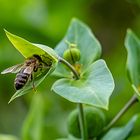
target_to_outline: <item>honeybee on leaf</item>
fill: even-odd
[[[18,64],[8,68],[1,72],[1,74],[13,73],[17,73],[14,83],[15,89],[18,90],[22,89],[30,79],[31,80],[33,81],[33,89],[35,89],[34,82],[34,72],[37,72],[40,67],[40,69],[44,68],[48,68],[46,69],[50,68],[51,64],[50,62],[49,65],[47,63],[43,62],[40,56],[38,55],[33,55],[33,56],[29,58],[22,64]]]

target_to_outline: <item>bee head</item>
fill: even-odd
[[[40,61],[42,61],[41,57],[39,55],[35,54],[32,56],[34,57]]]

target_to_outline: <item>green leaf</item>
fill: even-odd
[[[11,135],[6,134],[8,135],[4,134],[0,134],[0,140],[20,140],[16,137]]]
[[[137,94],[139,96],[140,96],[139,92],[140,88],[140,41],[134,33],[129,29],[128,31],[127,29],[127,33],[125,41],[125,46],[127,50],[127,68],[129,81],[131,82],[133,88]]]
[[[113,128],[100,140],[126,140],[127,137],[128,139],[128,137],[132,131],[134,127],[136,120],[137,122],[138,116],[139,115],[136,115],[132,117],[132,119],[123,127]]]
[[[76,44],[78,49],[79,49],[81,53],[81,57],[79,61],[79,63],[83,65],[82,69],[86,69],[92,62],[100,58],[101,52],[101,46],[100,44],[93,34],[89,27],[80,21],[76,19],[73,19],[64,38],[63,39],[56,47],[55,50],[59,56],[63,57],[63,54],[66,49],[70,47],[66,44],[66,41]],[[59,65],[56,69],[56,74],[61,76],[63,77],[68,74],[68,72],[63,66]]]
[[[80,80],[77,80],[64,78],[60,80],[56,81],[52,87],[53,91],[59,95],[63,97],[72,102],[79,103],[83,103],[106,109],[108,109],[109,102],[109,98],[114,88],[114,82],[111,74],[107,66],[106,65],[105,61],[101,60],[97,60],[99,61],[94,62],[85,72],[81,74],[81,76]]]
[[[47,63],[51,61],[52,65],[50,68],[41,68],[43,69],[38,72],[33,74],[35,75],[34,78],[35,87],[36,87],[52,72],[55,68],[58,62],[58,56],[55,51],[51,48],[47,46],[39,44],[35,44],[28,41],[22,38],[12,34],[9,32],[5,30],[7,36],[16,49],[26,58],[33,57],[31,56],[35,55],[35,54],[40,56],[43,62]],[[33,91],[33,83],[30,79],[29,82],[21,89],[16,91],[16,92],[11,98],[9,102],[9,103],[14,100],[14,99],[27,93]]]
[[[54,60],[54,61],[58,61],[57,58],[58,60],[58,56],[53,49],[47,46],[39,44],[35,44],[28,41],[20,37],[10,33],[11,32],[9,32],[5,30],[6,34],[8,38],[17,50],[26,58],[33,56],[35,54],[42,56],[46,56]]]
[[[43,138],[43,134],[45,131],[44,132],[45,122],[44,124],[45,116],[45,103],[44,96],[41,94],[37,94],[35,95],[34,95],[31,105],[30,110],[27,117],[26,117],[25,121],[23,125],[22,132],[22,140],[42,140]]]
[[[131,134],[130,139],[132,138],[139,137],[140,137],[139,129],[140,127],[140,114],[139,114],[134,126],[133,130]],[[135,139],[138,140],[140,139]]]

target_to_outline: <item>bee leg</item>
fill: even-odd
[[[34,80],[34,77],[32,73],[31,75],[31,79],[33,83],[32,86],[33,84],[33,90],[36,91]]]
[[[39,67],[35,67],[34,70],[34,72],[37,72],[38,68]]]

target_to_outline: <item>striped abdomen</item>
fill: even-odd
[[[17,90],[18,90],[22,88],[27,82],[30,76],[31,75],[27,73],[23,73],[23,71],[20,71],[16,76],[14,84],[15,84],[16,91]]]

